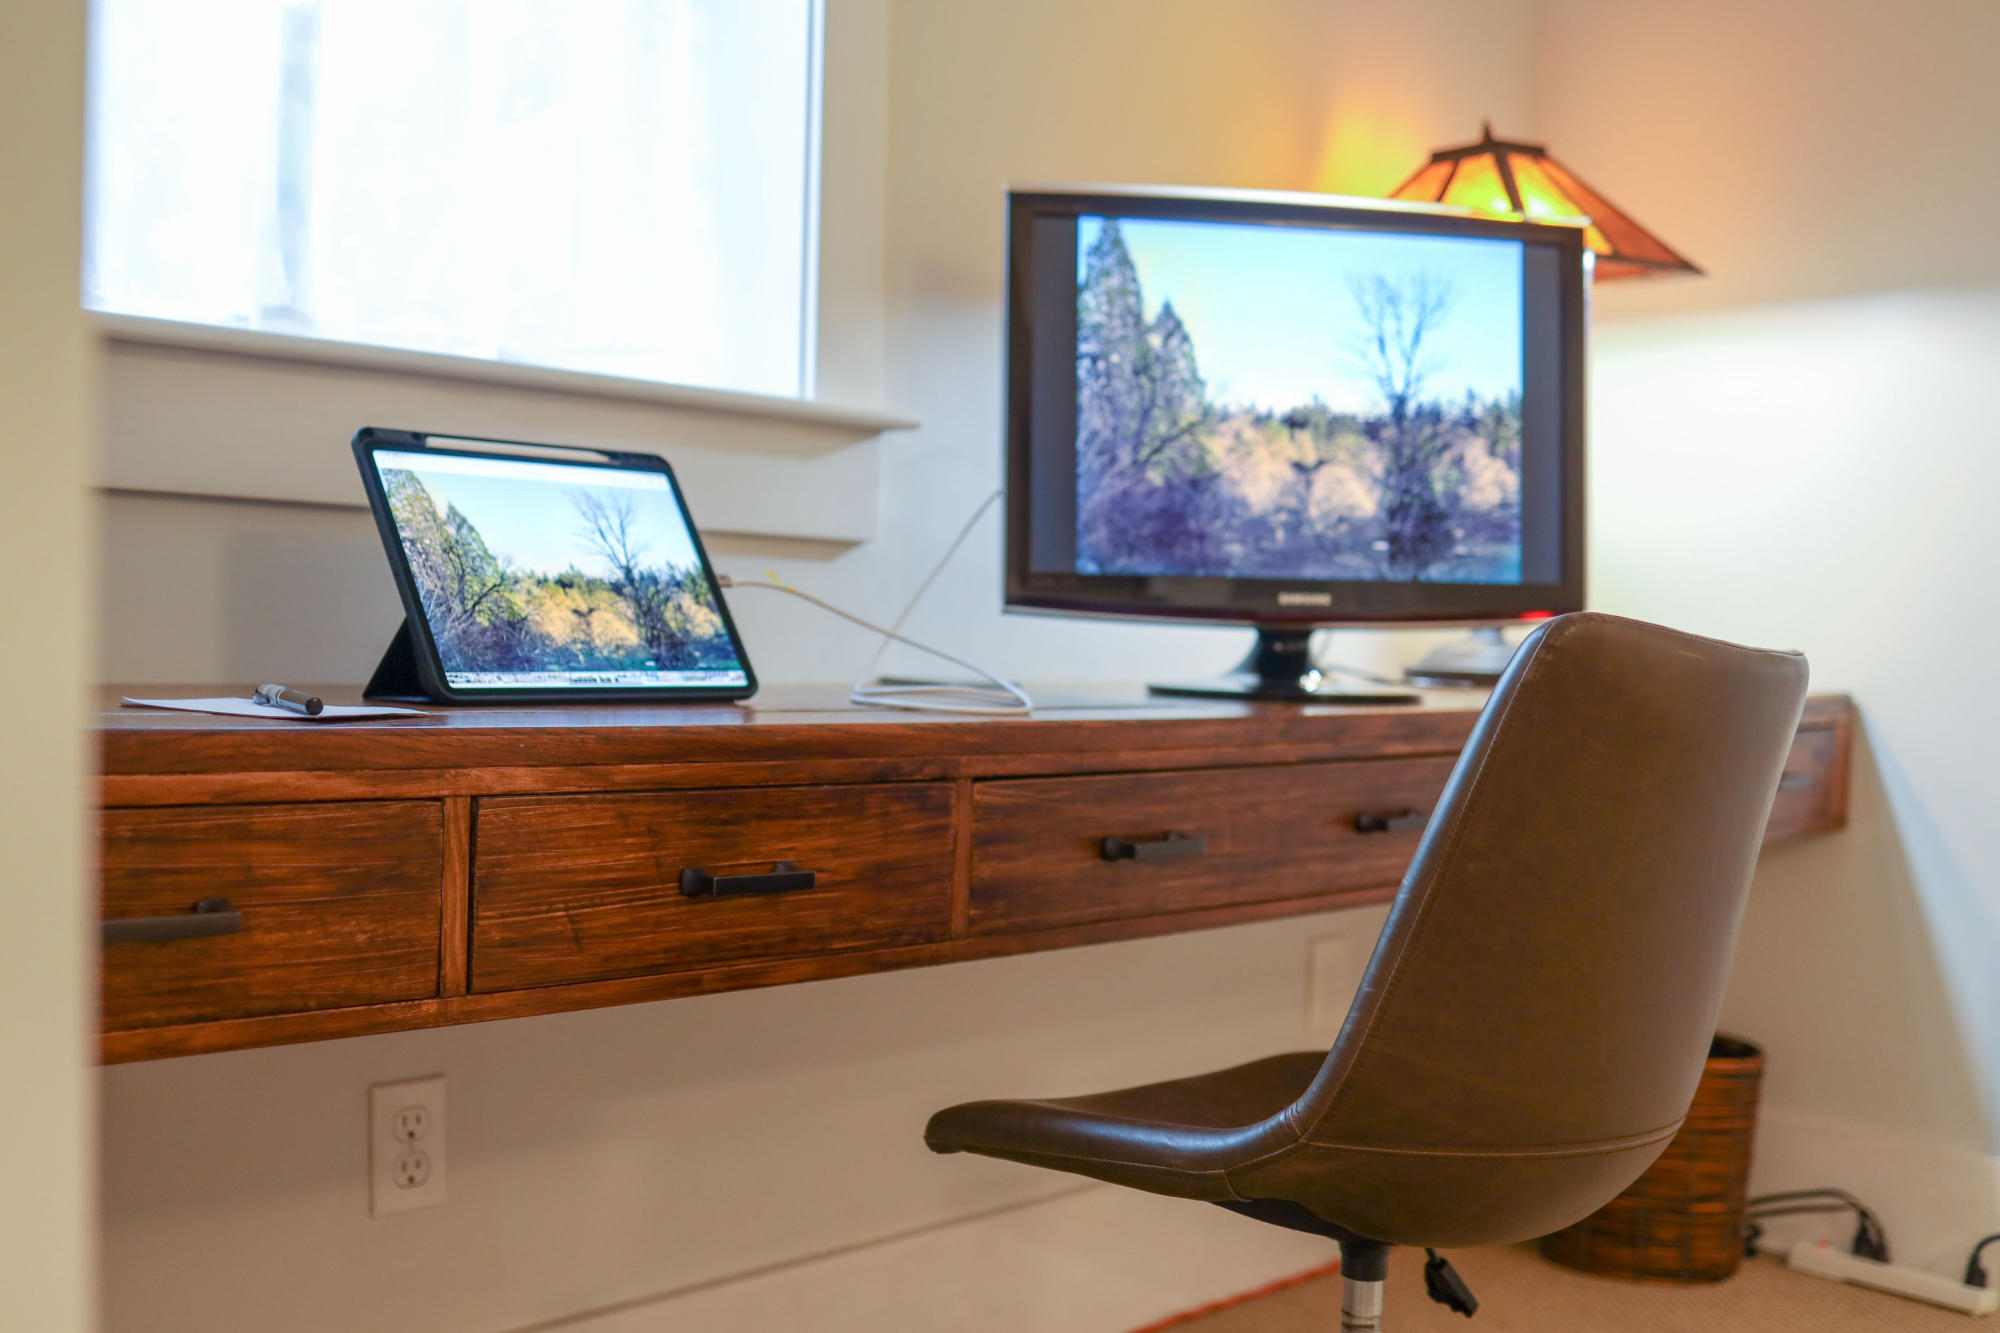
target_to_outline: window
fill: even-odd
[[[95,0],[83,304],[100,311],[777,395],[810,396],[816,206],[819,0]]]

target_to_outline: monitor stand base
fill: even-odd
[[[1475,627],[1468,637],[1441,646],[1405,669],[1404,676],[1410,683],[1425,686],[1487,688],[1496,686],[1518,646],[1505,640],[1498,626]]]
[[[1234,671],[1214,680],[1186,683],[1155,683],[1147,686],[1152,693],[1167,696],[1307,703],[1385,705],[1418,703],[1419,695],[1409,691],[1387,690],[1328,691],[1321,688],[1326,676],[1312,664],[1308,651],[1311,629],[1271,629],[1258,626],[1256,643],[1247,659]]]

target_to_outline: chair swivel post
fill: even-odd
[[[1342,1301],[1340,1327],[1343,1333],[1381,1333],[1383,1325],[1384,1293],[1388,1247],[1378,1242],[1355,1240],[1341,1242]]]

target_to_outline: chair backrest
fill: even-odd
[[[1514,1149],[1571,1146],[1660,1131],[1684,1117],[1708,1051],[1754,862],[1806,694],[1807,662],[1798,654],[1753,650],[1616,617],[1584,613],[1553,620],[1524,642],[1485,709],[1426,830],[1342,1031],[1318,1077],[1290,1116],[1313,1140],[1385,1146]]]

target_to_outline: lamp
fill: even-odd
[[[1435,151],[1428,162],[1389,196],[1399,200],[1456,205],[1483,212],[1520,214],[1532,218],[1587,217],[1586,244],[1596,254],[1595,277],[1604,280],[1679,272],[1701,274],[1701,269],[1656,238],[1547,154],[1544,146],[1495,139],[1488,121],[1478,143]]]

